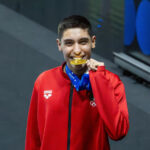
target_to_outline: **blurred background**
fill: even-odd
[[[94,58],[100,61],[104,61],[107,69],[119,75],[125,85],[129,112],[130,128],[128,135],[123,140],[115,142],[110,140],[111,148],[113,150],[149,150],[150,132],[149,123],[150,125],[150,0],[126,0],[122,1],[118,0],[75,0],[65,0],[61,1],[55,0],[32,0],[28,1],[22,0],[0,0],[0,83],[0,149],[9,150],[9,149],[18,150],[24,150],[25,134],[28,110],[34,82],[39,74],[44,71],[55,67],[62,64],[63,60],[62,54],[58,51],[56,43],[57,33],[57,26],[60,20],[61,20],[65,17],[75,14],[83,15],[89,19],[92,24],[93,30],[96,36],[96,47],[93,52],[93,58]]]

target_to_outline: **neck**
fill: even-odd
[[[82,75],[86,72],[87,68],[87,66],[86,66],[79,70],[71,69],[70,68],[69,66],[68,66],[71,71],[77,76],[79,77],[77,78],[81,78]],[[64,65],[63,70],[66,74],[65,68],[67,66],[65,65]]]
[[[72,70],[73,73],[80,78],[81,78],[82,75],[86,72],[87,68],[86,67],[81,70]]]

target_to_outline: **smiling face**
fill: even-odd
[[[65,60],[68,66],[74,73],[78,75],[82,75],[87,69],[87,65],[86,64],[78,65],[73,65],[69,62],[75,58],[79,57],[83,59],[90,59],[91,55],[91,52],[92,48],[95,48],[95,36],[90,36],[87,29],[77,28],[71,28],[66,30],[65,30],[61,39],[62,40],[57,39],[57,42],[59,50],[62,51]]]

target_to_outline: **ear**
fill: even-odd
[[[96,36],[94,34],[92,37],[92,48],[95,48],[96,46]]]
[[[56,39],[56,40],[59,51],[62,51],[61,46],[61,42],[59,38]]]

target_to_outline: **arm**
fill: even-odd
[[[107,133],[110,137],[111,139],[116,140],[117,140],[123,137],[127,134],[129,126],[128,113],[127,105],[124,87],[123,83],[121,81],[118,76],[106,70],[104,66],[99,66],[96,72],[90,71],[90,81],[92,86],[93,94],[95,98],[95,102],[96,102],[99,113],[104,123]]]
[[[27,127],[26,131],[26,135],[25,150],[40,150],[40,145],[41,145],[39,133],[38,128],[37,113],[37,107],[38,97],[38,93],[36,84],[35,82],[34,88],[32,94],[30,105],[28,116]]]

